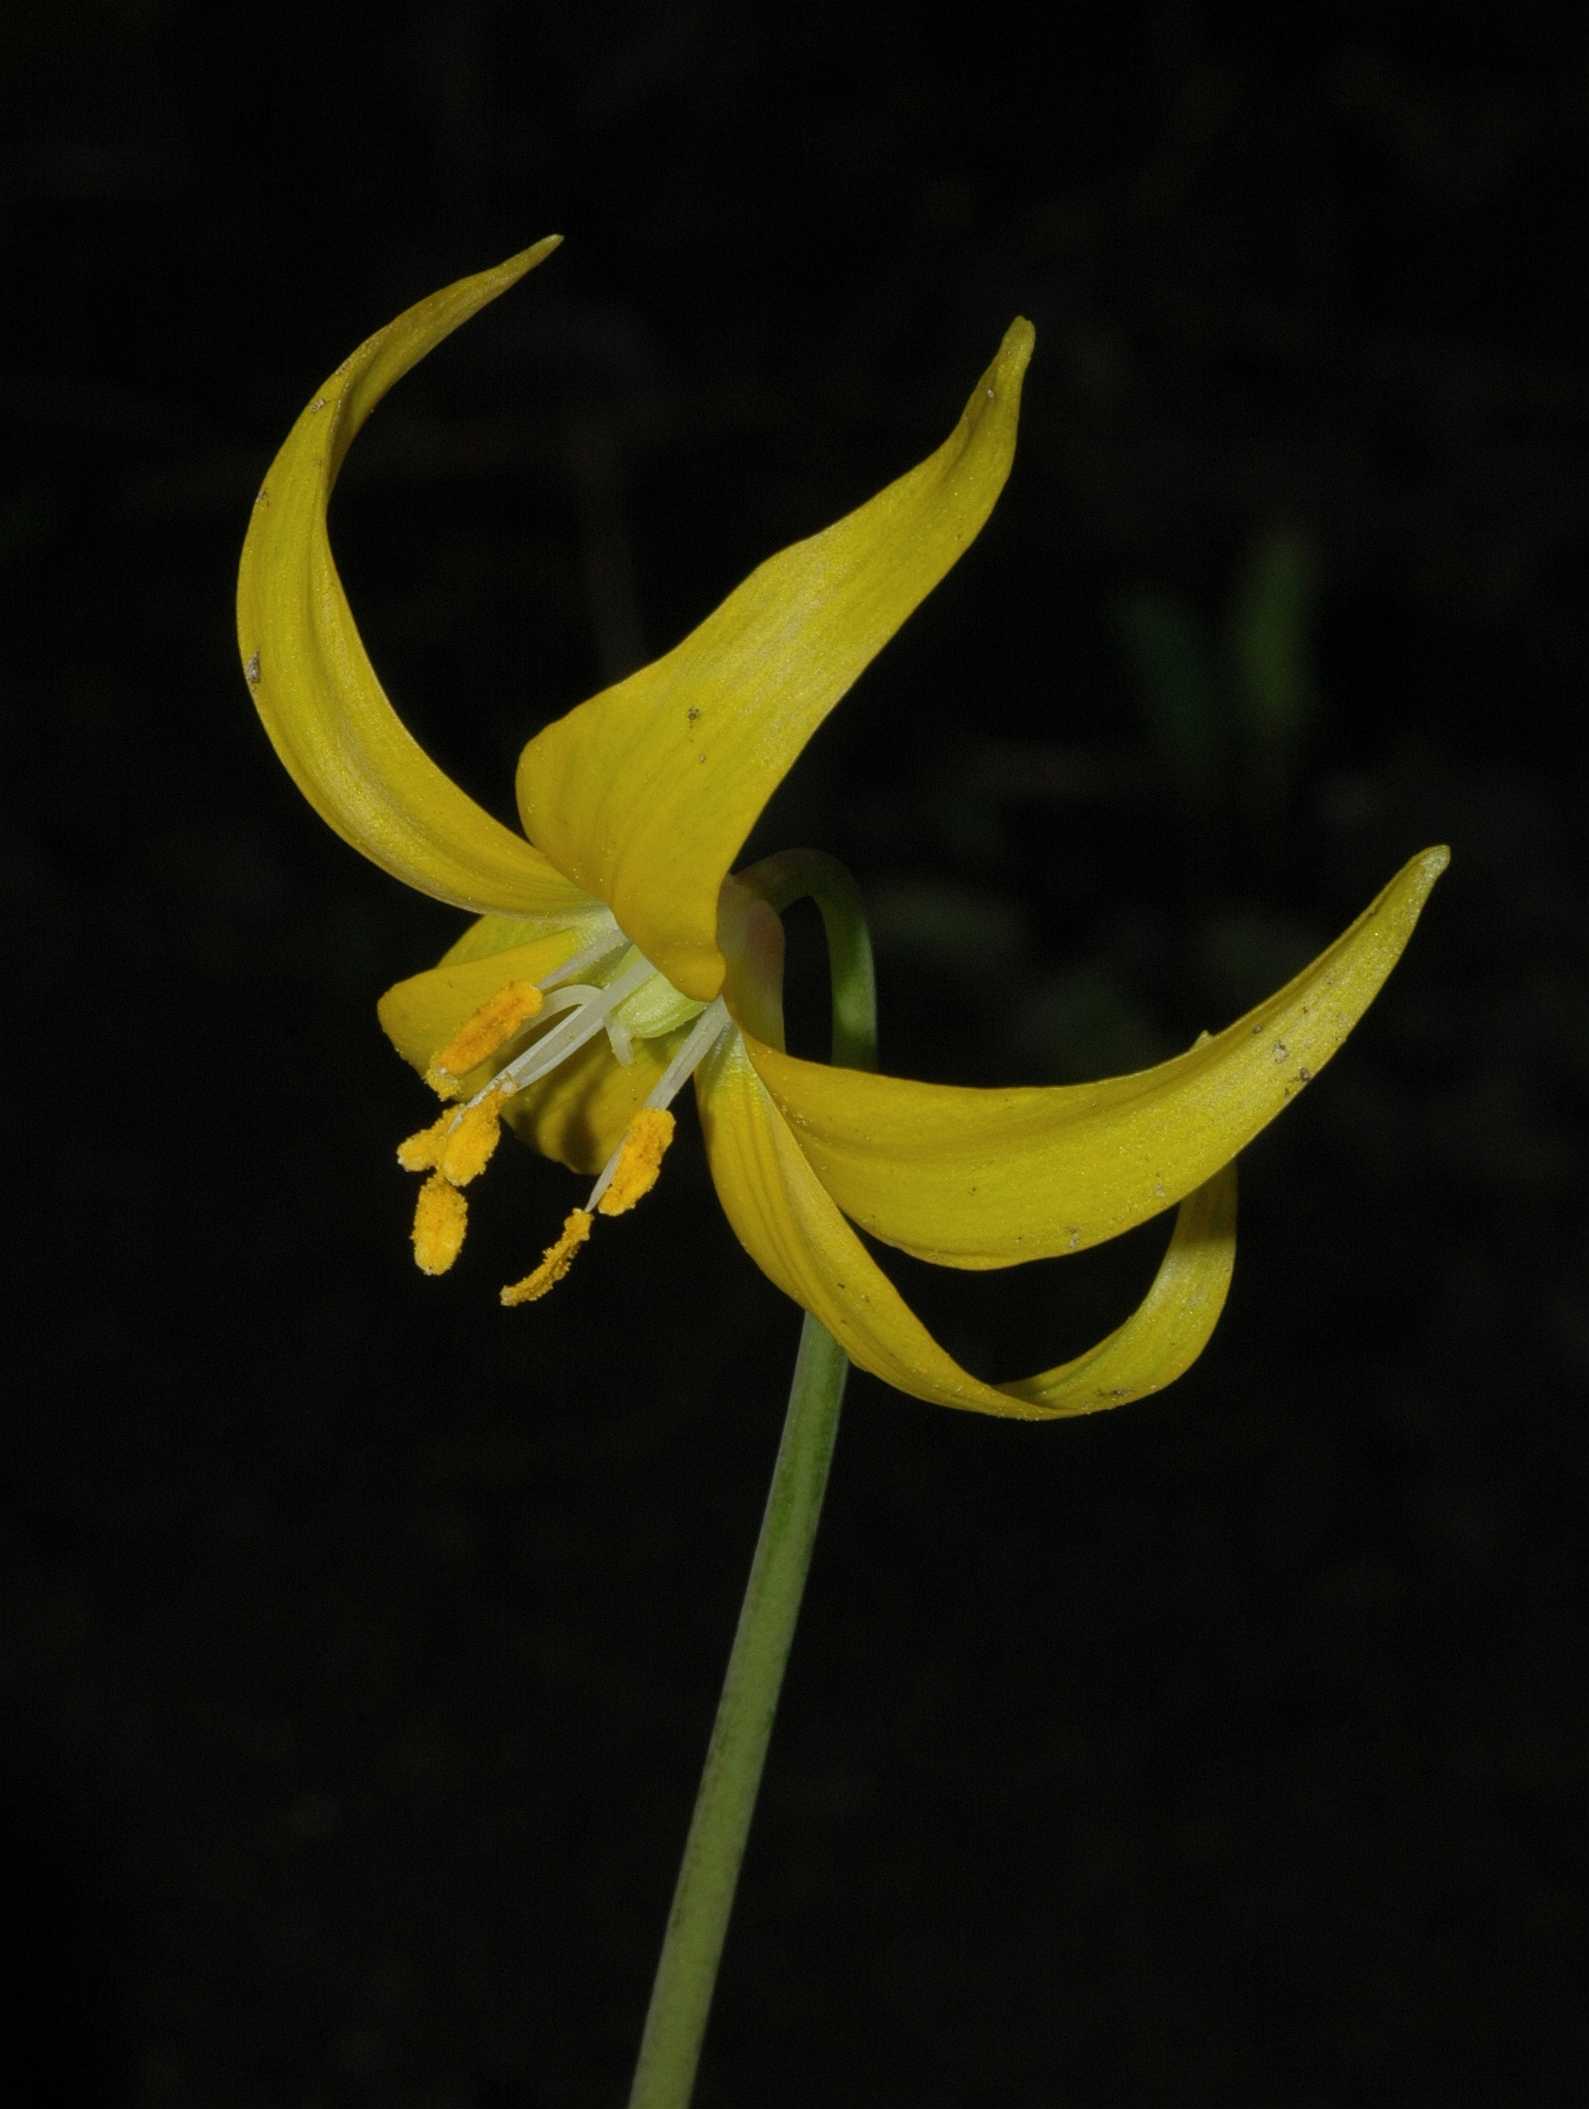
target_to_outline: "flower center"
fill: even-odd
[[[536,1301],[563,1278],[598,1214],[625,1214],[655,1185],[675,1124],[670,1104],[731,1023],[721,998],[707,1004],[682,996],[611,923],[605,932],[538,984],[511,979],[459,1027],[426,1068],[427,1082],[445,1099],[458,1100],[463,1076],[514,1044],[522,1043],[478,1091],[398,1146],[398,1161],[405,1169],[426,1174],[416,1205],[413,1240],[416,1262],[425,1273],[445,1273],[459,1254],[468,1222],[464,1188],[485,1169],[499,1140],[501,1117],[516,1097],[542,1081],[604,1032],[615,1060],[627,1068],[636,1059],[637,1043],[684,1033],[600,1172],[583,1206],[570,1212],[560,1236],[529,1275],[500,1292],[504,1305]]]

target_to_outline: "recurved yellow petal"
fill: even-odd
[[[596,1174],[617,1147],[679,1042],[679,1034],[634,1043],[633,1060],[624,1067],[616,1062],[605,1034],[599,1034],[541,1080],[508,1100],[501,1115],[531,1147],[578,1172]],[[571,931],[487,950],[493,938],[519,927],[507,919],[487,918],[472,927],[439,965],[393,986],[378,1002],[380,1022],[402,1056],[424,1075],[437,1050],[506,983],[518,980],[538,983],[571,957],[580,938]],[[511,1050],[503,1048],[458,1079],[461,1098],[479,1091]]]
[[[835,525],[769,559],[669,654],[581,706],[531,739],[520,760],[516,793],[526,833],[581,888],[609,903],[626,933],[676,988],[703,1002],[717,995],[725,972],[715,933],[719,889],[749,830],[781,778],[829,711],[980,530],[1006,478],[1013,453],[1021,380],[1034,339],[1030,323],[1014,322],[951,436],[932,456]]]
[[[1205,1346],[1225,1301],[1234,1259],[1235,1171],[1229,1164],[1183,1201],[1164,1262],[1145,1300],[1124,1324],[1088,1353],[1037,1375],[1001,1385],[985,1384],[955,1364],[917,1320],[835,1206],[753,1067],[740,1037],[731,1034],[700,1075],[698,1096],[712,1175],[722,1204],[742,1244],[772,1281],[819,1319],[858,1365],[906,1394],[945,1406],[1025,1419],[1066,1417],[1104,1410],[1161,1388],[1186,1370]]]
[[[987,1268],[1073,1251],[1118,1234],[1179,1200],[1209,1179],[1318,1074],[1359,1019],[1393,966],[1449,853],[1438,847],[1413,858],[1354,924],[1294,980],[1220,1034],[1150,1070],[1074,1086],[996,1089],[942,1087],[812,1064],[750,1038],[750,1057],[822,1183],[847,1215],[875,1236],[923,1259],[964,1268]]]
[[[327,534],[326,509],[347,448],[371,411],[394,382],[446,336],[551,253],[560,238],[552,236],[496,268],[459,281],[407,310],[360,346],[321,387],[293,427],[256,499],[241,562],[237,608],[239,645],[246,678],[264,725],[283,763],[316,810],[347,841],[405,884],[461,907],[526,914],[558,914],[579,896],[539,852],[480,808],[429,759],[398,719],[369,662],[339,581]]]

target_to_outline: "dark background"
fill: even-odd
[[[1589,364],[1581,324],[1589,52],[1491,8],[1312,10],[1278,42],[1192,5],[971,13],[936,31],[916,12],[587,9],[391,7],[378,27],[136,0],[52,18],[7,10],[6,676],[14,1226],[40,1268],[14,1272],[4,1793],[9,1913],[29,1941],[0,2080],[7,2101],[462,2109],[620,2102],[781,1413],[798,1323],[727,1233],[688,1120],[657,1193],[537,1309],[501,1313],[494,1292],[538,1255],[577,1189],[522,1152],[492,1168],[457,1272],[417,1278],[393,1147],[427,1100],[376,1030],[374,997],[448,944],[458,919],[364,866],[301,804],[254,721],[230,637],[234,563],[255,486],[301,403],[362,336],[420,295],[557,227],[566,248],[403,385],[358,444],[337,507],[337,551],[377,666],[432,751],[497,812],[534,726],[675,640],[765,553],[841,514],[938,443],[1014,312],[1038,325],[1017,469],[987,532],[812,744],[756,839],[830,847],[856,868],[876,912],[887,1066],[962,1081],[1066,1080],[1154,1060],[1235,1015],[1313,954],[1417,848],[1449,839],[1455,860],[1389,987],[1326,1079],[1244,1158],[1242,1257],[1221,1332],[1180,1386],[1110,1417],[1038,1429],[945,1414],[856,1378],[700,2085],[699,2102],[1333,2104],[1572,2101],[1583,2071],[1585,1713],[1579,1660],[1586,1447],[1582,1117],[1589,1066],[1575,729],[1588,673]],[[1009,1278],[898,1277],[957,1354],[995,1376],[1059,1360],[1117,1323],[1152,1274],[1164,1226]]]

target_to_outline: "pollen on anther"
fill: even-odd
[[[452,1184],[462,1188],[484,1170],[501,1138],[500,1113],[509,1094],[504,1089],[491,1092],[452,1121],[443,1140],[438,1160],[439,1169]]]
[[[415,1260],[420,1270],[432,1276],[447,1272],[456,1260],[464,1238],[467,1219],[467,1200],[440,1172],[433,1172],[421,1188],[417,1200],[412,1236]]]
[[[439,1165],[449,1126],[454,1116],[448,1111],[427,1127],[404,1139],[398,1146],[396,1154],[399,1165],[405,1170],[416,1173],[434,1169]]]
[[[500,1119],[502,1108],[510,1094],[505,1090],[494,1090],[461,1111],[444,1111],[433,1123],[401,1142],[396,1153],[400,1167],[413,1173],[438,1169],[453,1186],[465,1187],[485,1169],[500,1139]]]
[[[547,1249],[539,1266],[521,1281],[503,1288],[499,1294],[502,1305],[510,1307],[540,1299],[565,1277],[578,1250],[590,1235],[594,1219],[587,1210],[577,1209],[569,1213],[559,1239]]]
[[[662,1159],[672,1139],[676,1126],[674,1114],[663,1108],[643,1107],[633,1116],[626,1131],[609,1181],[596,1206],[606,1216],[627,1212],[653,1188],[659,1175]]]
[[[528,981],[509,981],[463,1023],[448,1042],[432,1057],[425,1079],[442,1098],[457,1097],[460,1077],[496,1052],[515,1032],[538,1013],[544,1000],[538,987]]]

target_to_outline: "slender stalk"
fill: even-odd
[[[848,1368],[847,1358],[828,1332],[809,1313],[804,1320],[779,1451],[679,1871],[633,2080],[628,2109],[688,2109],[726,1933],[821,1512]],[[875,996],[869,939],[854,883],[841,865],[812,851],[776,857],[742,875],[778,910],[806,894],[817,900],[827,934],[833,995],[834,1060],[871,1068],[876,1060]]]
[[[690,2099],[726,1932],[818,1523],[848,1366],[846,1357],[824,1328],[808,1316],[804,1322],[784,1427],[765,1512],[678,1876],[630,2096],[630,2109],[683,2109]]]

